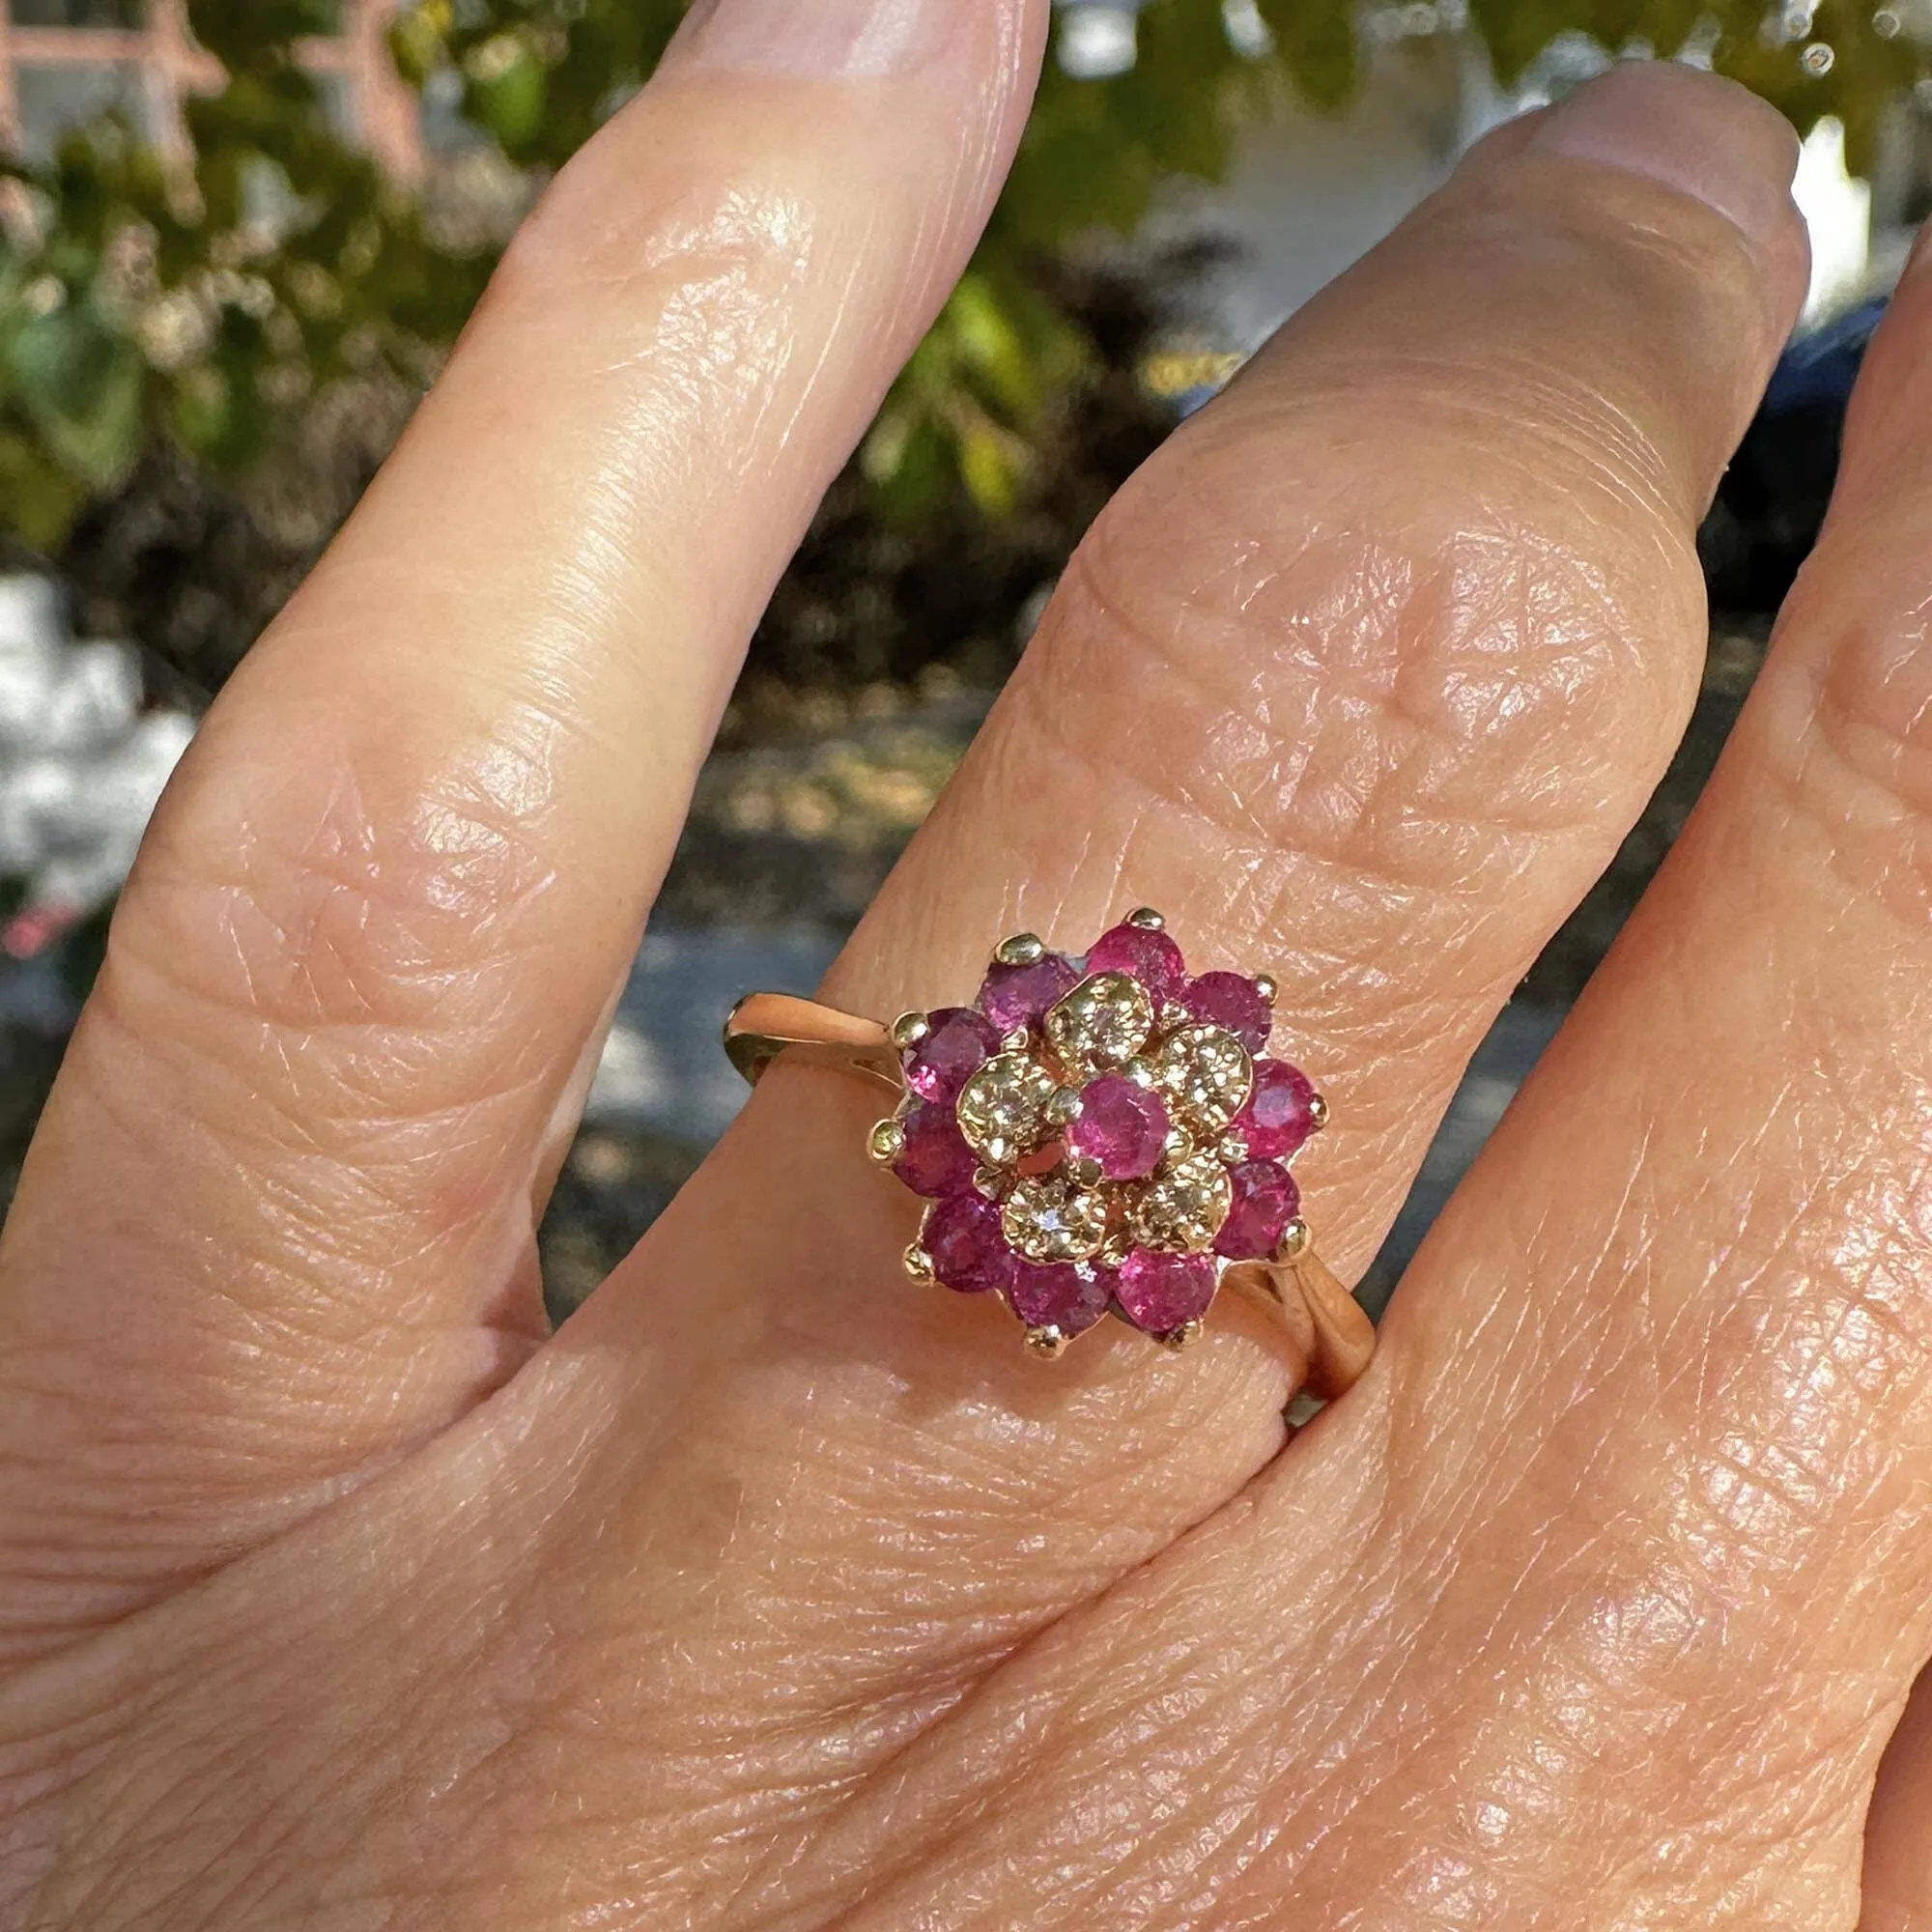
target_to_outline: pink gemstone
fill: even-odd
[[[1114,1292],[1122,1309],[1136,1325],[1149,1333],[1161,1334],[1179,1327],[1204,1314],[1215,1295],[1219,1274],[1213,1258],[1204,1255],[1171,1255],[1137,1249],[1129,1253],[1121,1268]]]
[[[1242,1138],[1252,1157],[1282,1160],[1295,1153],[1314,1130],[1315,1088],[1298,1069],[1283,1062],[1262,1060],[1255,1065],[1253,1090],[1248,1104],[1233,1123],[1233,1131]]]
[[[1171,1126],[1168,1111],[1160,1096],[1123,1075],[1110,1074],[1097,1077],[1083,1090],[1081,1112],[1066,1133],[1067,1146],[1072,1154],[1096,1161],[1108,1180],[1126,1180],[1148,1177],[1159,1165]]]
[[[956,1100],[967,1080],[1000,1046],[999,1029],[978,1012],[965,1009],[943,1009],[930,1014],[929,1034],[904,1055],[905,1076],[912,1090],[927,1100],[949,1104]]]
[[[905,1149],[893,1165],[893,1172],[914,1192],[931,1199],[971,1190],[978,1161],[959,1129],[951,1108],[930,1102],[914,1108],[900,1123],[905,1136]]]
[[[1179,948],[1167,933],[1124,923],[1112,929],[1096,942],[1086,962],[1087,974],[1122,973],[1136,979],[1159,1005],[1179,999],[1186,982],[1186,968]]]
[[[1272,1010],[1252,980],[1234,972],[1208,972],[1192,981],[1182,994],[1182,1003],[1199,1021],[1219,1027],[1234,1035],[1252,1055],[1264,1051],[1272,1026]]]
[[[1069,1338],[1093,1326],[1107,1311],[1114,1285],[1113,1275],[1102,1269],[1067,1264],[1039,1265],[1019,1261],[1008,1296],[1016,1314],[1031,1327],[1054,1327]]]
[[[1230,1170],[1234,1203],[1214,1244],[1215,1252],[1230,1260],[1258,1260],[1270,1256],[1291,1220],[1297,1214],[1300,1203],[1298,1185],[1285,1169],[1269,1161],[1256,1159]]]
[[[1080,981],[1080,973],[1065,955],[1049,952],[1031,965],[993,965],[980,992],[979,1009],[1002,1034],[1037,1025],[1044,1013]]]
[[[935,1275],[941,1284],[959,1293],[980,1293],[1009,1286],[1017,1260],[1003,1236],[999,1206],[974,1195],[953,1195],[939,1202],[927,1214],[920,1243],[933,1263]]]

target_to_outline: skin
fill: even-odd
[[[691,41],[558,183],[369,501],[215,709],[155,823],[0,1248],[0,1924],[42,1932],[914,1928],[1741,1928],[1932,1927],[1932,1714],[1908,1700],[1932,1636],[1932,267],[1910,270],[1860,385],[1837,505],[1711,790],[1657,885],[1401,1286],[1369,1378],[1290,1441],[1280,1416],[1301,1366],[1239,1305],[1180,1359],[1107,1325],[1050,1367],[1027,1359],[1003,1310],[896,1277],[916,1208],[862,1158],[871,1103],[834,1078],[781,1067],[652,1235],[560,1335],[543,1335],[532,1231],[743,642],[784,555],[973,242],[1022,121],[1046,20],[1029,0],[939,9],[924,58],[895,71],[814,77]],[[1627,70],[1492,140],[1131,483],[1091,535],[975,751],[824,989],[876,1012],[970,996],[991,939],[1023,926],[1076,949],[1131,904],[1159,904],[1197,960],[1276,972],[1283,1051],[1320,1075],[1335,1119],[1300,1168],[1322,1251],[1347,1274],[1374,1253],[1473,1042],[1637,813],[1688,714],[1704,642],[1693,528],[1794,316],[1805,276],[1783,124],[1708,75]]]

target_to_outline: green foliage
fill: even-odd
[[[186,105],[187,154],[163,158],[112,117],[75,133],[46,166],[13,165],[36,213],[0,233],[0,520],[24,542],[53,553],[89,508],[112,497],[162,447],[226,477],[243,474],[329,384],[373,372],[419,383],[461,327],[492,266],[492,250],[440,238],[419,205],[338,135],[295,48],[331,24],[331,0],[189,0],[192,31],[227,72],[226,86]],[[1223,175],[1241,122],[1286,86],[1323,110],[1345,106],[1358,81],[1361,53],[1352,0],[1260,0],[1273,51],[1246,57],[1231,46],[1219,0],[1149,0],[1140,16],[1141,61],[1118,78],[1077,81],[1050,63],[1010,180],[974,267],[890,397],[862,453],[862,469],[888,522],[901,525],[962,499],[997,518],[1028,500],[1043,412],[1093,375],[1094,348],[1066,312],[1041,294],[1038,268],[1086,229],[1133,230],[1165,178]],[[466,118],[533,179],[559,165],[648,75],[682,16],[685,0],[418,0],[396,16],[390,42],[400,71],[418,87],[455,78]],[[1821,0],[1810,37],[1833,50],[1829,67],[1766,29],[1765,0],[1470,0],[1471,22],[1508,83],[1560,33],[1585,28],[1605,46],[1672,51],[1716,27],[1715,60],[1806,125],[1828,111],[1846,120],[1855,166],[1869,154],[1882,105],[1921,72],[1924,50],[1867,0]]]

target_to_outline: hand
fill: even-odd
[[[0,1253],[0,1921],[40,1932],[877,1928],[1921,1928],[1932,1920],[1932,1715],[1907,1715],[1868,1823],[1873,1775],[1932,1639],[1932,270],[1910,274],[1865,369],[1836,510],[1717,779],[1665,872],[1402,1286],[1369,1378],[1286,1446],[1281,1413],[1299,1368],[1236,1306],[1179,1359],[1107,1325],[1050,1368],[1026,1358],[1003,1311],[898,1278],[913,1206],[862,1158],[868,1101],[826,1075],[781,1067],[666,1218],[576,1321],[545,1339],[532,1232],[741,648],[785,554],[971,246],[1017,134],[1046,22],[1037,0],[863,8],[723,3],[546,198],[444,378],[350,528],[216,707],[152,830]],[[1288,1051],[1321,1077],[1335,1120],[1301,1170],[1323,1251],[1346,1272],[1372,1255],[1475,1040],[1636,815],[1688,715],[1706,630],[1691,533],[1792,320],[1805,278],[1784,125],[1725,82],[1631,68],[1500,133],[1136,478],[1092,534],[966,766],[834,973],[828,998],[874,1013],[970,994],[990,938],[1024,924],[1077,948],[1129,904],[1160,905],[1206,961],[1273,965]]]

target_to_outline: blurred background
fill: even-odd
[[[543,1237],[554,1304],[567,1312],[637,1237],[727,1122],[740,1097],[715,1041],[723,1011],[752,986],[809,988],[947,780],[1085,528],[1117,485],[1304,299],[1385,233],[1488,128],[1630,55],[1665,54],[1730,72],[1776,102],[1805,137],[1799,186],[1817,263],[1805,317],[1702,535],[1714,623],[1705,690],[1681,755],[1609,873],[1535,967],[1478,1058],[1363,1297],[1375,1306],[1559,1020],[1683,822],[1760,662],[1771,614],[1814,535],[1834,469],[1844,396],[1916,225],[1932,208],[1932,0],[1061,0],[1052,62],[1010,185],[975,264],[889,399],[766,614],[622,1009]],[[107,919],[150,810],[211,698],[352,507],[452,343],[515,222],[551,174],[644,79],[684,11],[677,0],[4,0],[0,8],[0,1210],[101,949]]]

